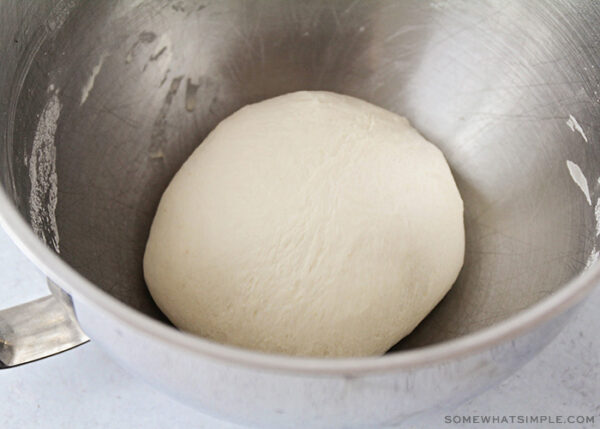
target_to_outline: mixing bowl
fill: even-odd
[[[50,296],[0,313],[0,359],[7,368],[63,350],[92,338],[122,365],[154,385],[193,406],[219,417],[261,427],[388,427],[430,410],[450,408],[510,375],[554,337],[600,277],[598,265],[600,205],[600,4],[593,1],[197,1],[77,1],[8,0],[0,2],[0,220],[17,244],[57,286]],[[300,89],[333,91],[359,97],[405,116],[431,141],[444,150],[465,202],[466,254],[465,266],[451,292],[410,336],[381,358],[314,359],[263,354],[222,345],[178,331],[165,320],[152,301],[143,282],[142,257],[149,228],[162,191],[184,160],[220,120],[247,103]]]

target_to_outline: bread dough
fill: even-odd
[[[295,92],[244,107],[220,123],[186,161],[164,192],[151,228],[144,258],[144,272],[147,285],[158,306],[177,327],[219,342],[267,352],[309,356],[361,356],[382,354],[414,329],[450,289],[461,268],[464,255],[463,203],[443,154],[416,131],[405,118],[358,99],[327,92]]]

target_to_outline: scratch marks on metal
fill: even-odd
[[[150,56],[150,61],[154,61],[156,60],[166,51],[167,47],[165,46],[164,46],[154,54]]]
[[[155,33],[151,32],[143,32],[139,34],[138,39],[132,46],[127,53],[126,59],[126,63],[129,64],[132,60],[136,53],[137,49],[140,44],[148,44],[153,42],[157,37]]]
[[[182,80],[184,76],[183,75],[177,77],[172,80],[168,91],[158,114],[153,124],[151,136],[151,142],[149,150],[150,157],[154,159],[165,159],[161,149],[167,142],[167,117],[171,106],[180,86]],[[163,156],[155,156],[160,153]]]
[[[57,183],[55,133],[62,106],[58,97],[58,91],[51,91],[51,95],[43,109],[37,125],[32,147],[29,163],[29,175],[31,186],[29,201],[30,208],[29,213],[32,227],[34,231],[44,242],[52,247],[55,251],[59,253],[59,236],[55,214],[57,203]]]
[[[93,67],[92,72],[82,90],[80,105],[83,105],[86,101],[88,97],[91,90],[93,89],[96,77],[97,77],[101,70],[105,59],[109,54],[103,53],[100,58],[97,64]]]
[[[582,128],[574,116],[570,114],[568,119],[566,122],[567,126],[568,125],[572,132],[578,132],[582,137],[586,143],[589,142],[587,137],[584,132]]]
[[[587,201],[589,205],[591,205],[591,201],[589,189],[587,180],[583,173],[578,165],[571,161],[567,159],[566,164],[570,174],[573,180],[581,190],[585,196]]]
[[[185,106],[186,110],[190,112],[194,111],[196,104],[196,96],[198,89],[200,85],[198,84],[193,84],[190,78],[188,78],[186,84],[185,102]]]
[[[169,66],[172,60],[173,51],[172,48],[172,42],[168,34],[165,33],[160,36],[158,40],[154,51],[149,58],[148,62],[156,62],[164,75]],[[149,65],[147,63],[144,69]]]

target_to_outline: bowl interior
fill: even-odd
[[[556,291],[595,260],[598,232],[595,214],[599,195],[600,155],[599,137],[600,95],[598,6],[581,2],[530,2],[314,1],[124,1],[116,2],[62,2],[37,27],[23,28],[15,40],[23,45],[12,66],[11,93],[1,160],[3,185],[34,230],[70,265],[107,292],[149,316],[165,320],[151,300],[142,277],[142,258],[148,231],[161,193],[184,160],[220,120],[247,103],[301,89],[329,90],[359,97],[408,117],[423,134],[445,152],[465,202],[466,258],[461,275],[448,295],[411,335],[397,345],[396,350],[426,345],[461,336],[503,320]]]

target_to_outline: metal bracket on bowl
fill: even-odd
[[[23,304],[0,311],[0,369],[8,368],[37,360],[65,351],[89,341],[89,339],[80,328],[75,316],[70,296],[48,280],[48,284],[52,294],[48,296]]]

